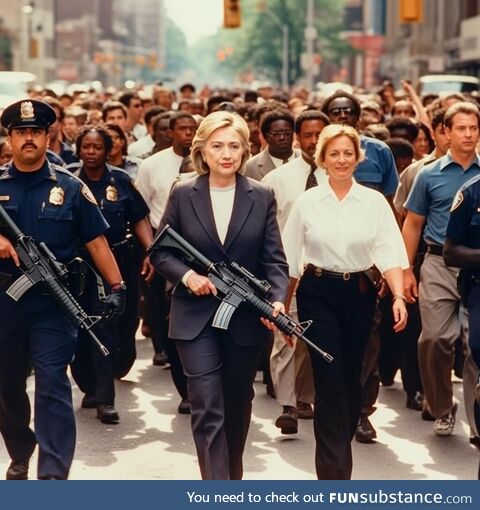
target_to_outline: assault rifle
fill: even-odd
[[[55,299],[74,325],[86,331],[99,348],[103,355],[107,356],[109,352],[91,329],[102,317],[96,316],[89,316],[83,309],[62,281],[69,274],[65,265],[57,260],[44,242],[37,243],[33,238],[24,234],[10,217],[0,203],[0,223],[5,230],[6,236],[13,244],[21,264],[22,275],[13,282],[5,292],[17,302],[29,288],[40,283]]]
[[[297,323],[288,315],[281,313],[273,318],[273,305],[265,298],[271,287],[270,283],[264,280],[259,280],[247,270],[235,262],[228,264],[223,261],[214,263],[205,257],[167,224],[156,236],[148,252],[150,253],[159,248],[173,248],[180,251],[186,261],[204,271],[221,294],[221,303],[215,314],[212,325],[217,328],[226,330],[233,314],[240,304],[246,302],[264,317],[274,323],[279,330],[288,336],[293,336],[303,341],[318,352],[326,361],[332,362],[334,357],[321,349],[303,335],[312,322]]]

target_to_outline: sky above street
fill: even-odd
[[[185,34],[188,44],[192,45],[201,37],[215,33],[218,28],[222,23],[223,17],[223,0],[164,0],[168,17],[172,19],[182,30]]]

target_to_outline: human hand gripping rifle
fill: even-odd
[[[46,245],[42,242],[38,243],[31,237],[24,234],[10,217],[0,203],[0,223],[5,230],[6,236],[13,244],[21,264],[22,275],[7,289],[6,293],[17,302],[29,288],[39,283],[52,295],[74,325],[86,331],[99,348],[103,355],[107,356],[109,352],[91,329],[102,317],[96,316],[89,316],[83,309],[61,280],[69,273],[64,264],[58,261]]]
[[[247,303],[259,312],[264,317],[272,322],[283,333],[288,336],[293,336],[303,341],[313,348],[328,362],[332,362],[333,358],[330,354],[322,350],[303,335],[312,322],[297,323],[290,317],[283,313],[273,316],[273,305],[265,298],[271,287],[270,283],[264,280],[259,280],[247,270],[234,262],[229,265],[223,261],[214,263],[205,257],[167,224],[156,236],[150,248],[149,253],[161,247],[177,249],[187,261],[204,271],[221,294],[221,303],[215,314],[212,325],[217,328],[227,330],[231,317],[241,303]]]

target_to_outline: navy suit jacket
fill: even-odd
[[[178,183],[172,190],[159,230],[168,224],[206,257],[213,261],[237,262],[257,277],[269,281],[272,286],[268,300],[285,302],[288,288],[288,267],[284,253],[276,217],[276,203],[272,189],[251,179],[237,174],[234,202],[232,214],[224,244],[219,239],[215,225],[209,190],[209,176],[205,175]],[[208,325],[221,302],[213,296],[196,296],[188,292],[181,279],[190,268],[173,249],[160,249],[152,253],[152,261],[157,271],[175,286],[172,296],[170,315],[169,337],[178,340],[193,340]],[[259,321],[259,315],[247,304],[241,304],[231,319],[228,331],[237,345],[259,345],[267,340],[269,332]]]

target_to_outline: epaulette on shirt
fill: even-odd
[[[124,174],[130,179],[128,180],[132,180],[132,178],[129,173],[125,170],[119,167],[109,164],[107,164],[107,166],[110,170],[118,172]]]

